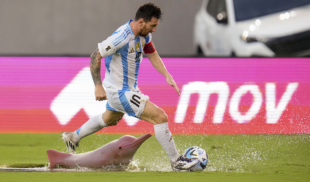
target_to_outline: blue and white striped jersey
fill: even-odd
[[[146,44],[150,43],[152,38],[150,33],[147,37],[138,36],[136,37],[133,33],[129,23],[134,20],[130,20],[128,22],[117,29],[112,35],[102,42],[98,44],[98,48],[100,53],[102,57],[105,57],[105,62],[106,72],[105,77],[103,83],[105,87],[111,87],[118,90],[137,90],[137,80],[139,69],[140,64],[143,58],[142,52]]]

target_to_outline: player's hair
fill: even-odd
[[[152,17],[156,18],[157,19],[162,19],[162,14],[161,9],[154,4],[152,3],[147,3],[141,6],[140,6],[136,13],[135,19],[136,21],[140,19],[141,18],[143,18],[145,22],[147,22],[151,21]]]

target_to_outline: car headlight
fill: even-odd
[[[241,35],[241,39],[246,42],[248,43],[259,42],[267,42],[268,40],[267,38],[260,36],[253,37],[249,36],[248,32],[246,31]]]
[[[246,42],[248,43],[257,42],[258,42],[258,39],[254,37],[247,37],[245,38],[241,36],[241,39]]]

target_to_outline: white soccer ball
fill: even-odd
[[[192,159],[198,159],[200,162],[190,169],[190,171],[202,171],[206,168],[208,161],[208,156],[205,150],[199,147],[195,146],[194,146],[185,150],[185,152],[183,154],[184,157]]]

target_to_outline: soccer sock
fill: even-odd
[[[77,130],[75,131],[76,137],[76,138],[79,141],[83,138],[100,130],[104,127],[105,127],[109,126],[104,122],[102,118],[102,114],[100,114],[92,117]]]
[[[155,134],[156,138],[162,146],[166,152],[172,162],[175,162],[180,155],[177,150],[175,146],[174,139],[173,141],[172,135],[168,127],[168,122],[160,124],[157,125],[154,125]]]

